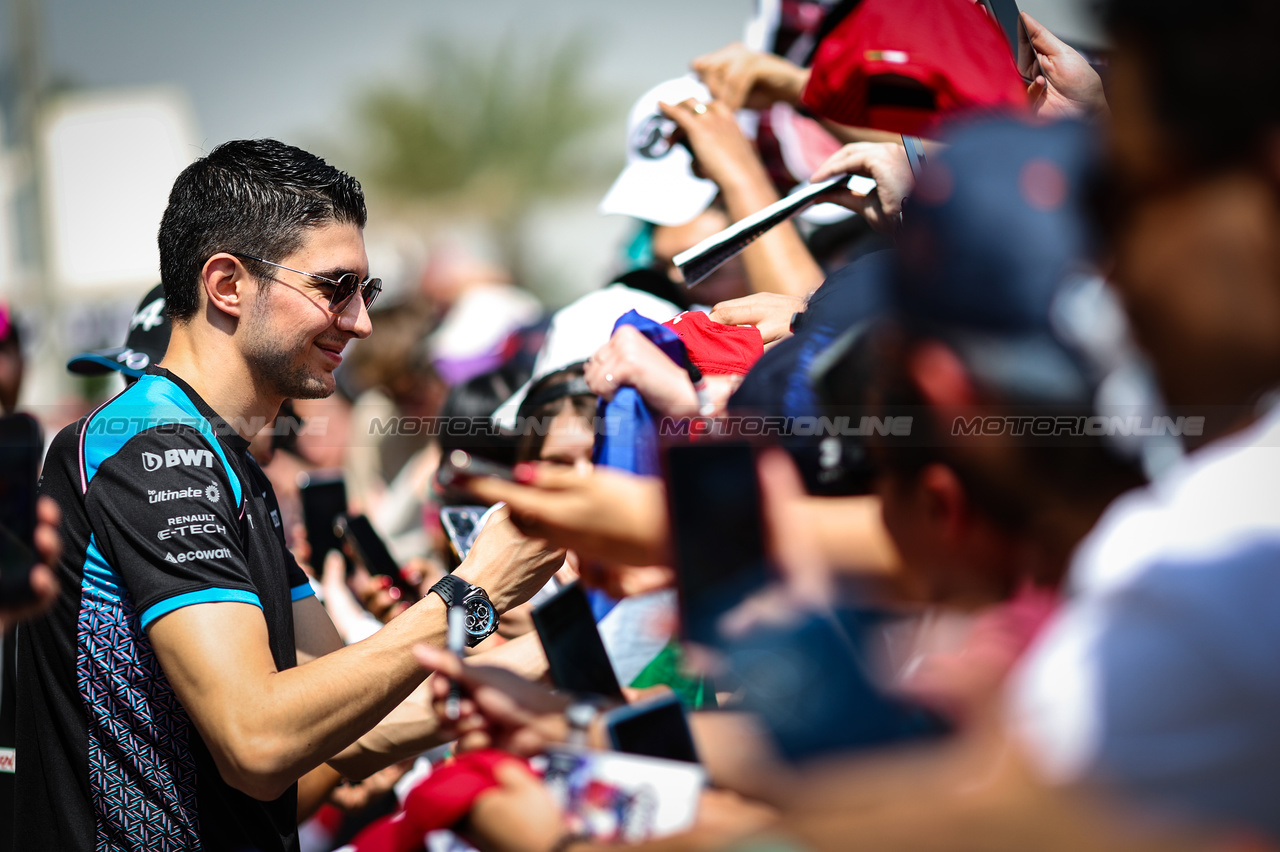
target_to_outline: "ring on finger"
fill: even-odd
[[[614,377],[612,373],[606,373],[604,377],[606,382],[612,384],[614,381]]]
[[[707,106],[700,102],[695,102],[692,107],[692,109],[695,114],[702,115],[707,112]]]

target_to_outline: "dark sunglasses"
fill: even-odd
[[[232,256],[265,264],[308,277],[332,285],[333,291],[329,297],[328,311],[337,314],[342,313],[356,294],[360,293],[366,309],[371,307],[383,288],[381,278],[369,278],[362,282],[355,273],[346,273],[336,280],[315,274],[295,269],[258,257],[242,253],[229,252]]]

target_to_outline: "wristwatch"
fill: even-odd
[[[439,595],[448,608],[458,604],[464,608],[466,615],[467,646],[473,647],[496,631],[499,624],[499,616],[487,594],[483,589],[453,575],[446,575],[428,590]]]

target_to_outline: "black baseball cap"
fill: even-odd
[[[133,378],[141,376],[149,366],[161,360],[168,346],[172,325],[165,313],[165,301],[162,285],[157,285],[143,297],[131,319],[129,331],[124,346],[83,352],[72,357],[67,363],[67,370],[82,375],[101,375],[114,371]]]

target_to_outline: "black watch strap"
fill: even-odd
[[[451,606],[462,601],[472,588],[471,584],[453,575],[446,575],[433,585],[429,591],[438,594],[447,606]]]

